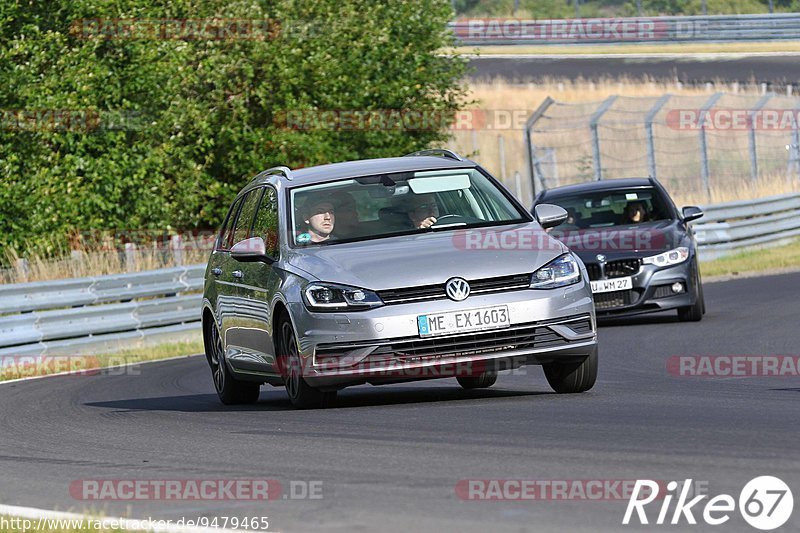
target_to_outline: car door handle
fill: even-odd
[[[222,270],[221,269],[217,267],[218,268],[213,268],[211,271],[214,276],[219,276],[222,274]]]
[[[232,273],[232,274],[234,278],[238,279],[242,279],[243,277],[243,272],[239,270],[237,270]]]

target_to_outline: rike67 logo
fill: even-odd
[[[751,526],[760,530],[773,530],[785,524],[793,513],[793,495],[788,485],[779,478],[771,476],[760,476],[749,481],[740,492],[738,499],[738,509],[745,521]],[[689,499],[692,480],[688,478],[681,487],[677,481],[672,481],[667,484],[667,493],[661,501],[661,506],[654,524],[661,525],[698,524],[694,513],[698,513],[706,524],[714,526],[725,524],[731,519],[731,514],[737,509],[737,502],[732,495],[722,494],[712,497],[702,506],[701,502],[709,496],[705,494]],[[645,525],[649,524],[653,516],[648,517],[645,507],[656,500],[659,495],[658,482],[650,480],[637,480],[627,506],[622,524],[626,525],[630,524],[634,514],[639,523]],[[676,495],[677,499],[674,509],[669,509]]]

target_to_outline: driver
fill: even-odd
[[[414,228],[425,229],[429,228],[436,223],[439,216],[439,207],[434,194],[423,194],[421,195],[416,195],[411,198],[409,207],[407,213],[410,220]]]

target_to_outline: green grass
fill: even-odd
[[[180,356],[185,356],[203,353],[202,339],[187,341],[166,343],[150,346],[143,346],[112,353],[88,356],[27,356],[0,358],[0,381],[29,377],[47,375],[67,371],[85,370],[90,371],[103,368]]]
[[[800,268],[800,239],[783,246],[744,252],[699,264],[702,277],[733,276],[745,273],[757,272],[776,271],[794,268]]]

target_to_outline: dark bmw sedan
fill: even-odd
[[[590,279],[597,316],[606,318],[658,311],[676,310],[681,321],[699,321],[706,312],[698,263],[696,242],[688,223],[702,217],[702,209],[690,205],[679,211],[661,184],[652,179],[616,179],[566,186],[543,191],[536,197],[534,206],[545,203],[563,207],[568,213],[567,221],[551,231],[551,235],[562,241],[585,263]]]

